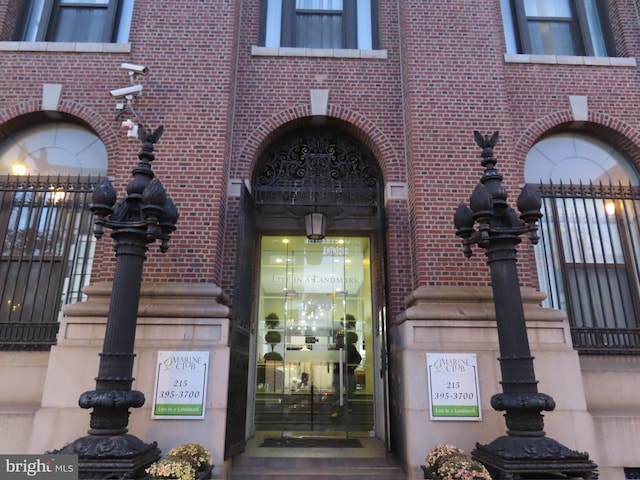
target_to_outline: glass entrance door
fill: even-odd
[[[374,430],[374,394],[370,241],[368,237],[326,237],[319,241],[312,241],[302,236],[263,236],[261,249],[257,343],[255,430],[272,434],[293,435],[307,434],[341,436],[370,436]]]

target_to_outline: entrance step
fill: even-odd
[[[291,480],[298,479],[321,480],[406,480],[406,474],[392,456],[386,455],[382,442],[376,439],[361,439],[362,448],[292,448],[288,447],[282,448],[260,447],[262,439],[252,439],[245,452],[235,458],[229,476],[229,480]]]
[[[348,404],[337,418],[331,415],[337,408],[331,405],[333,398],[329,397],[304,395],[305,394],[285,395],[261,394],[256,397],[256,408],[254,422],[258,431],[271,431],[275,430],[294,431],[332,431],[341,430],[369,432],[373,429],[374,408],[372,395],[357,394],[354,399],[348,400]]]

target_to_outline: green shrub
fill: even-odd
[[[269,352],[264,355],[264,360],[267,361],[282,361],[282,356],[279,352],[271,351],[273,352]]]
[[[266,335],[265,336],[265,341],[270,344],[272,345],[272,350],[274,345],[280,343],[281,341],[281,336],[280,332],[271,330],[273,331],[268,331]]]

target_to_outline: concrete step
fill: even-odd
[[[267,459],[261,458],[243,459],[238,465],[234,459],[234,466],[230,473],[229,480],[261,480],[302,479],[309,478],[313,480],[406,480],[406,475],[397,463],[389,459],[361,458],[354,459],[281,457],[276,459],[272,458]]]
[[[246,451],[233,459],[233,465],[228,480],[288,480],[299,479],[320,480],[406,480],[406,475],[394,457],[386,454],[382,442],[375,439],[361,439],[362,448],[325,448],[316,446],[309,448],[260,448],[261,441],[250,443]]]
[[[285,396],[284,400],[276,396],[263,398],[261,402],[256,402],[256,406],[254,422],[258,431],[281,430],[301,431],[332,430],[341,425],[349,430],[369,431],[373,429],[374,417],[374,408],[372,398],[361,395],[350,401],[345,409],[344,414],[337,418],[330,416],[336,410],[331,401],[319,402],[312,405],[305,396],[299,395],[295,396]]]

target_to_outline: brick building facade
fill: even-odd
[[[0,4],[0,89],[0,175],[5,175],[2,211],[17,208],[15,177],[61,175],[107,174],[120,194],[130,178],[141,145],[122,127],[124,122],[166,130],[156,145],[155,171],[181,212],[166,255],[151,248],[146,261],[136,351],[135,388],[146,394],[147,405],[131,414],[131,431],[166,448],[194,436],[213,451],[217,477],[227,476],[235,451],[228,431],[239,426],[243,441],[260,431],[261,398],[288,392],[305,368],[303,360],[288,368],[287,355],[310,346],[309,337],[330,349],[335,331],[347,328],[346,313],[357,315],[357,345],[364,357],[356,396],[371,410],[363,425],[337,428],[345,436],[364,434],[378,438],[402,459],[409,478],[419,478],[424,453],[438,443],[459,443],[466,451],[503,433],[502,415],[490,408],[490,396],[500,389],[490,278],[483,254],[465,260],[452,223],[456,207],[469,197],[483,172],[473,132],[501,132],[495,151],[511,203],[525,182],[541,186],[545,208],[542,247],[520,244],[518,265],[540,389],[556,398],[557,410],[546,415],[548,432],[569,447],[590,453],[605,479],[618,480],[640,466],[640,448],[632,428],[640,423],[638,360],[640,337],[637,317],[640,231],[635,223],[640,161],[636,56],[640,53],[640,5],[634,0],[538,2],[499,0],[428,2],[416,0],[273,1],[189,0],[184,1],[108,0],[78,7],[71,2],[6,0]],[[86,412],[77,409],[78,394],[93,387],[114,264],[111,241],[103,237],[83,261],[78,287],[92,285],[59,315],[70,287],[55,292],[53,304],[32,308],[28,321],[10,308],[4,309],[1,373],[5,379],[30,378],[29,387],[0,395],[3,430],[0,451],[32,453],[57,448],[86,432]],[[161,351],[206,350],[216,359],[209,377],[207,419],[194,429],[191,422],[150,419],[156,353]],[[479,367],[482,419],[476,422],[439,422],[429,416],[426,353],[476,353]],[[299,284],[277,283],[266,258],[291,254],[266,242],[290,236],[302,256],[319,245],[326,258],[344,262],[340,281],[357,283],[358,293],[308,287],[325,274],[304,257]],[[46,287],[7,265],[41,260],[36,247],[6,239],[23,227],[3,214],[3,304]],[[104,163],[72,154],[79,164],[67,171],[54,162],[37,167],[37,152],[69,149],[71,143],[35,135],[54,124],[66,139],[75,125],[104,144]],[[261,378],[266,333],[263,318],[272,309],[280,318],[282,362],[273,386]],[[322,333],[287,334],[288,320],[298,328],[304,306],[288,302],[287,291],[331,318]],[[625,204],[617,227],[603,219],[607,234],[579,229],[601,224],[586,202],[593,198]],[[306,242],[304,216],[312,211],[325,214],[326,240]],[[11,329],[26,322],[61,325],[44,343]],[[613,185],[606,193],[545,190],[541,185],[580,185]],[[135,83],[143,87],[129,98],[111,98],[109,91]],[[360,259],[360,269],[348,275],[346,240]],[[148,66],[147,75],[128,75],[122,63]],[[73,284],[64,269],[49,283]],[[10,170],[17,155],[28,168],[21,173]],[[312,161],[331,158],[348,173],[333,164],[313,167]],[[573,198],[573,215],[561,216],[570,209],[560,198]],[[250,348],[237,354],[245,334]],[[239,397],[240,414],[229,414]],[[580,254],[565,247],[580,244]]]

